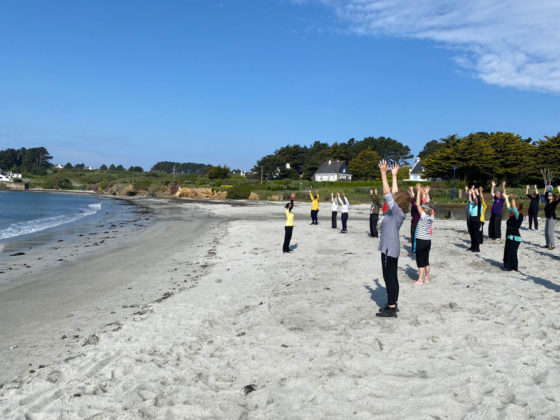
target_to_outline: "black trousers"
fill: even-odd
[[[342,230],[342,231],[346,232],[347,230],[347,226],[348,214],[347,212],[343,212],[342,214],[341,212]]]
[[[506,242],[504,250],[504,269],[509,270],[509,271],[513,270],[518,271],[518,259],[517,255],[520,242],[506,238]]]
[[[332,211],[332,218],[331,216],[332,222],[332,228],[337,228],[337,211]]]
[[[483,244],[483,229],[485,222],[480,221],[480,227],[478,231],[479,233],[479,244]]]
[[[285,235],[283,247],[283,252],[289,252],[290,250],[290,243],[292,236],[293,230],[293,226],[285,226]]]
[[[382,269],[384,281],[385,282],[388,300],[388,306],[397,304],[398,300],[399,291],[398,272],[398,258],[391,257],[381,252]]]
[[[378,230],[377,228],[379,215],[377,214],[372,213],[371,215],[370,213],[370,232],[372,236],[373,237],[378,237]]]
[[[471,240],[471,245],[470,249],[476,252],[480,251],[479,244],[479,238],[480,220],[477,218],[471,217],[470,219],[469,232]]]
[[[502,215],[500,214],[496,214],[492,213],[489,223],[488,230],[488,234],[489,238],[493,239],[497,239],[501,238],[501,225]]]
[[[532,212],[530,209],[528,213],[529,223],[529,229],[532,229],[532,222],[534,222],[535,229],[538,229],[538,212]]]
[[[318,214],[319,210],[311,210],[311,216],[312,224],[318,224]]]
[[[416,239],[416,260],[418,268],[424,268],[430,265],[429,260],[429,255],[431,247],[431,240]]]

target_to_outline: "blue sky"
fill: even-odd
[[[146,170],[160,160],[225,164],[233,168],[250,169],[257,159],[286,144],[308,145],[317,140],[331,143],[369,136],[392,136],[418,153],[427,141],[455,133],[462,135],[478,131],[511,131],[537,140],[560,130],[560,2],[544,0],[533,6],[522,0],[466,0],[459,5],[445,0],[422,1],[388,0],[290,0],[80,1],[28,1],[6,0],[0,18],[0,149],[45,146],[54,156],[54,162],[67,163],[142,165]]]

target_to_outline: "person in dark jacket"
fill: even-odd
[[[381,209],[381,202],[378,195],[378,190],[370,189],[371,206],[370,207],[370,230],[369,237],[378,237],[378,227],[377,229],[380,207]]]
[[[535,227],[534,231],[538,231],[538,223],[539,201],[539,193],[536,185],[534,185],[535,191],[529,195],[529,185],[526,185],[526,194],[530,201],[528,212],[529,224],[529,230],[533,230],[532,226],[533,222]]]
[[[519,246],[521,242],[520,227],[523,221],[523,216],[522,212],[523,206],[523,202],[516,206],[516,195],[511,195],[512,200],[510,205],[508,193],[503,193],[509,217],[506,223],[506,241],[504,251],[504,256],[503,260],[504,266],[504,270],[513,271],[518,271],[518,258],[517,254]]]
[[[506,194],[506,185],[505,180],[502,184],[503,192],[498,191],[494,194],[494,189],[496,185],[496,181],[491,181],[492,186],[491,190],[491,194],[493,197],[493,203],[491,209],[491,215],[488,227],[488,237],[491,239],[496,240],[501,238],[501,224],[503,209],[504,199],[501,195]]]
[[[545,213],[546,220],[545,225],[545,235],[546,247],[550,249],[555,249],[555,227],[557,218],[555,213],[556,207],[560,201],[560,196],[551,192],[553,191],[548,191],[544,194],[547,201],[544,209]],[[557,187],[559,194],[560,192],[560,186]]]

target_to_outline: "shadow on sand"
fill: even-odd
[[[560,285],[559,285],[548,280],[540,277],[527,274],[520,271],[517,271],[518,274],[522,276],[522,278],[518,278],[523,281],[533,281],[534,283],[545,287],[556,292],[560,292]],[[490,264],[503,270],[503,263],[498,261],[487,258],[481,257],[479,258]]]
[[[364,287],[370,294],[370,299],[373,301],[381,308],[385,307],[387,300],[387,296],[385,287],[380,284],[379,279],[374,280],[376,287],[375,289],[368,285],[364,285]]]

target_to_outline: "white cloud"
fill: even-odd
[[[461,66],[467,68],[486,83],[519,88],[560,93],[560,0],[460,0],[315,0],[335,9],[340,18],[348,23],[352,32],[364,35],[381,35],[431,40],[459,51],[459,56],[455,60]]]

